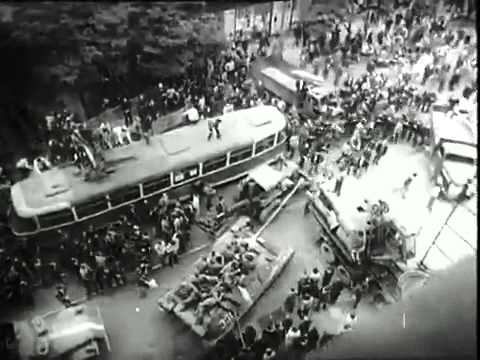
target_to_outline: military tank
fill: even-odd
[[[240,217],[233,226],[216,240],[209,256],[198,259],[193,265],[189,276],[182,281],[158,300],[160,310],[172,313],[190,327],[192,331],[202,338],[207,345],[212,346],[235,327],[237,323],[254,305],[278,277],[294,254],[293,249],[279,249],[254,235],[248,217]]]

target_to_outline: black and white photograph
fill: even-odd
[[[477,2],[473,0],[333,0],[213,1],[90,1],[0,2],[0,360],[228,360],[477,359]]]

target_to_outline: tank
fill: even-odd
[[[56,359],[83,360],[97,357],[104,351],[110,351],[109,339],[98,307],[88,307],[83,304],[45,314],[26,321],[21,321],[2,325],[2,350],[5,350],[5,356],[1,359],[16,359],[20,360],[35,359]]]
[[[279,249],[269,244],[267,245],[263,239],[257,238],[251,229],[249,217],[240,217],[231,228],[219,237],[214,244],[212,250],[217,257],[224,254],[238,246],[248,250],[239,252],[242,254],[227,262],[228,256],[224,256],[225,261],[218,272],[217,278],[227,279],[224,274],[228,272],[235,272],[236,267],[234,263],[240,264],[241,275],[235,276],[234,286],[228,281],[219,281],[209,286],[197,286],[193,274],[198,272],[204,259],[199,259],[192,266],[190,273],[192,275],[183,280],[158,300],[159,308],[163,311],[170,312],[180,319],[205,341],[206,345],[212,346],[235,327],[240,319],[248,312],[279,276],[294,254],[293,249]],[[198,298],[188,309],[183,306],[179,290],[188,283],[193,284],[200,290]],[[222,293],[224,294],[220,301],[212,301],[212,295],[217,295]],[[215,303],[207,307],[203,305],[209,302]],[[225,290],[226,283],[231,284]],[[202,274],[208,273],[204,270]]]

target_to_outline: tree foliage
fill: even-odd
[[[150,70],[155,73],[164,73],[171,62],[183,64],[193,57],[194,47],[212,44],[220,44],[224,41],[221,21],[214,15],[206,15],[202,13],[203,3],[97,3],[65,2],[63,3],[51,3],[9,4],[11,16],[11,37],[31,49],[42,49],[41,54],[37,53],[33,58],[35,68],[39,67],[49,75],[40,76],[39,81],[47,80],[68,84],[96,82],[107,74],[112,76],[125,75],[133,79],[139,75],[138,70]],[[79,75],[87,73],[91,76],[91,71],[85,71],[84,67],[90,67],[93,63],[97,68],[96,78],[79,80]],[[147,63],[142,63],[142,59],[148,59]],[[178,66],[174,71],[182,71]],[[43,84],[49,86],[54,84]]]

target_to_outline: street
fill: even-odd
[[[443,331],[451,334],[464,326],[462,334],[473,334],[476,286],[475,260],[477,248],[477,197],[457,206],[444,200],[436,200],[430,213],[426,208],[432,188],[429,149],[414,149],[409,143],[390,144],[386,155],[359,178],[347,177],[344,182],[340,201],[344,207],[356,208],[365,199],[386,201],[390,208],[389,216],[394,217],[408,234],[416,234],[415,255],[405,266],[413,270],[422,262],[431,274],[431,291],[419,290],[413,297],[379,310],[371,304],[363,301],[356,312],[360,324],[352,332],[342,336],[319,354],[329,358],[341,358],[357,356],[380,357],[390,355],[394,348],[409,357],[413,356],[411,349],[418,345],[412,334],[428,339],[421,349],[414,351],[419,356],[470,354],[470,348],[462,348],[460,334],[453,334],[452,344],[439,344],[436,351],[435,336],[444,337]],[[200,340],[179,319],[158,309],[157,300],[189,274],[190,266],[196,259],[210,251],[212,241],[205,232],[196,227],[192,234],[195,246],[202,249],[181,257],[178,266],[161,268],[152,274],[160,287],[149,290],[146,298],[140,298],[133,281],[121,288],[107,290],[104,295],[96,296],[86,302],[100,307],[110,339],[112,352],[101,357],[106,360],[196,360],[205,350]],[[297,286],[297,281],[305,270],[310,273],[315,266],[322,274],[328,265],[322,257],[316,244],[321,230],[312,215],[304,214],[306,195],[300,190],[262,234],[262,238],[283,248],[292,247],[296,253],[284,271],[241,322],[242,326],[252,324],[261,330],[265,317],[282,306],[289,289]],[[350,292],[344,291],[337,303],[327,310],[313,315],[312,319],[320,334],[324,332],[335,333],[343,323],[345,313],[353,303]],[[37,290],[35,297],[35,309],[24,309],[14,312],[4,307],[0,312],[0,320],[24,320],[51,310],[61,308],[61,304],[55,299],[55,288]],[[298,65],[299,49],[292,46],[292,39],[287,39],[284,60]],[[76,279],[69,278],[69,296],[74,299],[83,297],[85,292]],[[158,132],[178,123],[179,111],[158,123]],[[417,174],[405,199],[398,192],[407,177]],[[236,183],[219,190],[229,204],[237,189]],[[365,60],[348,68],[350,74],[357,76],[366,71]],[[334,148],[327,154],[327,162],[338,158],[340,148]],[[119,112],[112,111],[104,117],[121,123]],[[331,75],[324,83],[325,88],[334,90],[333,80]],[[387,74],[391,79],[399,74],[391,69]],[[451,322],[446,314],[453,316],[459,322]],[[319,353],[312,353],[310,359],[316,359]],[[430,83],[426,86],[433,90],[435,85]],[[444,95],[458,95],[456,91]]]
[[[172,315],[159,311],[156,301],[165,292],[186,275],[190,265],[195,259],[209,251],[210,245],[199,252],[183,257],[178,265],[173,268],[163,268],[153,274],[160,288],[150,290],[146,298],[140,299],[134,285],[108,291],[105,295],[95,297],[89,301],[100,306],[111,339],[112,351],[105,359],[194,359],[203,352],[200,340]],[[355,205],[366,197],[386,200],[390,205],[392,216],[398,216],[399,221],[413,231],[420,224],[424,224],[417,245],[417,258],[422,258],[435,235],[435,231],[443,222],[452,204],[436,201],[432,213],[428,214],[426,207],[429,187],[428,160],[422,152],[413,150],[408,144],[393,145],[377,167],[373,167],[360,179],[346,178],[342,195]],[[296,250],[295,255],[280,277],[264,295],[241,324],[252,323],[260,329],[258,321],[280,307],[289,289],[296,286],[297,280],[306,269],[309,273],[316,266],[322,273],[326,266],[315,243],[319,234],[319,228],[312,216],[302,214],[305,198],[300,191],[266,230],[262,236],[266,241],[285,247],[290,246]],[[352,304],[347,292],[330,311],[317,314],[314,320],[320,331],[333,331],[338,327],[340,310]],[[446,234],[434,248],[449,254],[455,262],[476,253],[465,245],[460,253],[464,240]],[[39,290],[36,309],[22,312],[16,318],[29,318],[35,313],[42,313],[60,306],[54,296],[54,290]],[[476,234],[475,228],[465,223],[468,219],[461,213],[451,217],[449,222],[453,230],[463,235],[473,246],[477,243],[470,237]],[[419,174],[413,186],[405,201],[392,191],[403,182],[404,178],[415,171]],[[375,319],[377,312],[369,304],[363,304],[358,311],[359,318]],[[69,289],[72,298],[81,297],[85,291],[73,282]],[[427,266],[441,262],[437,253],[430,252],[425,262]],[[228,200],[236,188],[233,184],[220,191]],[[195,231],[195,237],[202,237],[202,231]],[[462,205],[455,211],[467,211]],[[443,261],[443,268],[453,265]],[[209,242],[197,239],[196,244]],[[336,157],[336,150],[330,156]]]

